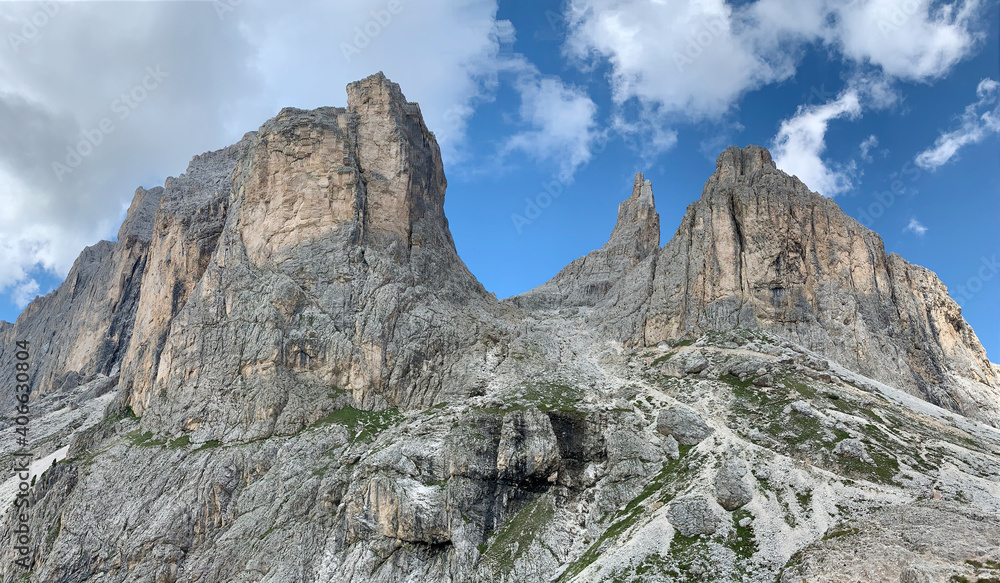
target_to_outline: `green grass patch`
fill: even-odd
[[[731,514],[734,521],[734,531],[725,539],[724,544],[732,550],[737,556],[738,562],[745,562],[758,552],[759,548],[757,544],[754,532],[751,513],[745,509],[740,508]],[[746,518],[750,518],[752,521],[745,526],[740,526],[740,522]]]
[[[169,447],[174,448],[187,447],[190,443],[190,437],[187,435],[185,435],[180,437],[169,442]]]
[[[402,419],[402,415],[397,408],[388,409],[383,411],[372,411],[362,410],[351,407],[347,407],[332,412],[309,427],[314,428],[332,424],[342,425],[348,429],[351,441],[369,442],[385,429],[397,423]]]
[[[61,528],[61,515],[56,516],[56,521],[48,530],[45,540],[46,546],[50,548],[58,536],[60,532]]]
[[[796,380],[789,376],[782,377],[782,382],[789,388],[794,390],[801,394],[803,397],[811,401],[816,399],[818,394],[816,389],[805,383]]]
[[[207,449],[216,448],[221,446],[222,442],[219,440],[210,440],[205,442],[193,451],[199,451]]]
[[[734,375],[728,373],[719,377],[720,380],[730,385],[735,389],[748,389],[753,384],[753,380],[748,378],[745,382]]]
[[[869,443],[868,452],[874,463],[869,463],[861,459],[840,457],[838,461],[840,468],[853,477],[864,479],[878,483],[889,484],[893,483],[893,478],[899,471],[899,464],[895,458],[873,447]]]
[[[683,473],[680,469],[681,462],[687,458],[690,451],[694,446],[681,445],[679,458],[664,464],[660,472],[650,480],[640,493],[612,518],[611,524],[593,544],[585,551],[583,555],[568,567],[558,579],[557,583],[570,580],[591,565],[606,549],[606,545],[621,535],[636,523],[646,513],[643,503],[656,493],[662,493],[668,489],[671,484],[683,486],[681,477]],[[669,492],[666,496],[660,496],[659,501],[666,503],[673,497],[673,492]]]
[[[796,492],[795,494],[797,501],[799,505],[803,510],[807,510],[811,507],[811,503],[813,495],[812,491],[810,490],[805,492]]]
[[[529,502],[523,507],[498,530],[487,545],[480,545],[481,561],[491,566],[499,573],[509,573],[518,559],[525,553],[550,523],[555,513],[553,503],[549,496],[543,495]]]

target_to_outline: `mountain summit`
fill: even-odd
[[[186,172],[159,187],[137,190],[117,240],[86,248],[59,289],[29,305],[14,324],[0,323],[0,366],[11,366],[17,340],[31,344],[30,450],[40,461],[22,487],[18,475],[0,483],[2,579],[41,582],[473,583],[639,581],[983,581],[1000,579],[1000,374],[934,273],[886,253],[881,239],[776,165],[763,147],[728,148],[669,242],[661,248],[652,184],[638,173],[607,243],[570,264],[542,286],[501,302],[485,290],[457,255],[444,213],[446,183],[438,147],[417,106],[381,73],[347,86],[347,106],[285,110],[228,148],[194,157]],[[1,403],[0,457],[16,464],[17,401],[9,394]]]
[[[800,180],[777,169],[767,149],[752,145],[742,149],[731,147],[721,154],[699,200],[690,205],[676,233],[651,262],[647,278],[623,281],[601,308],[604,324],[620,339],[634,346],[653,345],[668,339],[698,335],[710,330],[762,329],[779,335],[870,377],[908,391],[944,408],[1000,427],[1000,376],[961,311],[935,274],[885,251],[881,238],[844,213],[834,201],[809,190]]]

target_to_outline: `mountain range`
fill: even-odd
[[[12,370],[19,340],[31,346],[30,448],[37,458],[27,511],[10,510],[18,488],[16,477],[0,484],[2,579],[48,582],[299,582],[894,581],[1000,581],[1000,374],[936,274],[886,251],[881,238],[775,164],[762,146],[728,147],[670,240],[662,247],[652,184],[639,173],[606,245],[574,261],[538,288],[500,301],[479,283],[457,254],[443,209],[447,184],[439,148],[418,107],[380,73],[347,86],[347,107],[286,109],[232,146],[194,157],[185,173],[151,189],[138,188],[116,240],[85,248],[58,289],[30,303],[15,323],[0,322],[0,366]],[[0,405],[0,456],[10,465],[16,459],[16,401],[10,389]],[[21,511],[27,513],[31,542],[17,549]]]

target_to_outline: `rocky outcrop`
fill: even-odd
[[[749,503],[753,497],[753,491],[743,478],[747,473],[747,467],[737,458],[731,458],[726,460],[716,474],[715,481],[716,499],[720,506],[729,511],[735,510]]]
[[[651,278],[624,277],[600,305],[599,323],[611,334],[631,344],[649,346],[668,339],[700,334],[705,331],[757,328],[777,333],[853,369],[967,416],[1000,425],[1000,380],[970,326],[940,280],[931,272],[886,252],[881,238],[844,213],[833,200],[812,192],[798,179],[777,169],[766,149],[755,146],[728,149],[718,157],[715,173],[706,182],[701,199],[691,204],[671,241],[659,251]]]
[[[191,432],[192,440],[245,439],[295,431],[348,402],[367,409],[426,406],[473,392],[487,371],[487,344],[495,347],[503,334],[499,307],[459,260],[442,211],[446,185],[437,143],[424,124],[417,105],[406,101],[397,86],[380,74],[348,86],[348,108],[286,109],[236,146],[195,160],[187,176],[167,184],[168,195],[157,216],[157,243],[149,259],[157,276],[146,283],[139,311],[140,341],[134,342],[124,366],[122,401],[143,417],[143,426],[159,433]]]
[[[713,433],[713,429],[705,423],[697,413],[687,408],[673,408],[660,411],[657,417],[657,429],[661,434],[672,437],[681,445],[696,445]]]
[[[712,535],[718,527],[720,521],[716,516],[708,499],[698,494],[677,499],[670,503],[668,514],[669,520],[681,536],[690,538],[702,535]]]
[[[560,460],[559,449],[557,439],[548,416],[537,409],[532,409],[514,411],[504,416],[497,455],[497,470],[499,479],[515,482],[526,480],[536,482],[555,481]]]
[[[39,394],[75,387],[100,374],[116,376],[134,331],[134,322],[142,281],[147,269],[147,256],[153,233],[152,218],[163,194],[163,188],[137,189],[116,242],[102,241],[85,249],[74,263],[65,280],[56,290],[31,302],[13,325],[7,324],[0,330],[0,362],[13,362],[16,341],[27,340],[30,346],[32,391]],[[15,401],[6,398],[0,407],[3,411]]]
[[[609,240],[604,246],[572,262],[549,281],[510,300],[514,304],[529,308],[546,308],[592,306],[601,301],[620,278],[628,276],[659,249],[660,224],[650,181],[646,180],[641,173],[637,173],[631,196],[619,205],[618,218]],[[651,266],[646,264],[647,273]]]

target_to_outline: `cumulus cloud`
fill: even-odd
[[[611,79],[614,99],[620,103],[634,97],[646,102],[659,104],[667,112],[682,112],[693,117],[716,116],[726,111],[734,100],[750,88],[789,76],[794,70],[787,58],[772,62],[752,49],[751,40],[735,31],[733,8],[722,0],[695,2],[680,0],[649,1],[645,0],[572,0],[566,7],[569,32],[566,50],[569,55],[583,61],[596,57],[607,59],[612,64]]]
[[[910,219],[908,225],[904,228],[904,232],[909,232],[913,233],[919,237],[923,237],[928,230],[923,224],[921,224],[915,217]]]
[[[518,150],[529,154],[538,159],[554,161],[558,164],[560,181],[569,181],[577,169],[591,159],[593,145],[598,136],[596,117],[597,106],[583,90],[568,86],[557,78],[541,76],[533,66],[524,66],[514,85],[521,97],[520,115],[523,122],[529,125],[530,129],[519,132],[508,139],[503,148],[503,154]]]
[[[981,0],[969,0],[944,3],[927,0],[861,0],[845,2],[830,2],[826,5],[836,17],[836,24],[826,31],[824,41],[839,48],[845,57],[860,63],[868,62],[878,67],[889,76],[912,81],[927,81],[942,77],[956,64],[968,55],[983,36],[973,30],[973,26],[983,7]]]
[[[997,98],[1000,91],[1000,83],[990,78],[985,78],[978,84],[976,92],[978,100],[966,107],[960,118],[959,128],[943,134],[936,140],[933,146],[919,153],[914,162],[923,169],[933,171],[955,158],[962,147],[981,142],[990,135],[1000,133],[1000,103]]]
[[[19,301],[29,295],[37,269],[62,278],[84,246],[114,235],[136,186],[161,184],[166,175],[183,172],[192,155],[231,144],[286,106],[309,108],[346,103],[345,84],[381,70],[403,87],[408,99],[420,102],[427,122],[438,138],[447,164],[458,160],[468,121],[479,101],[491,99],[502,43],[510,41],[514,27],[496,19],[497,0],[402,0],[394,14],[385,0],[340,3],[306,0],[294,3],[212,2],[72,2],[50,3],[6,2],[0,20],[0,126],[0,289]],[[543,103],[547,95],[566,95],[540,83],[536,102]],[[32,18],[45,25],[25,27]]]
[[[851,189],[851,178],[854,168],[852,164],[839,168],[832,167],[823,161],[821,155],[825,149],[825,135],[829,124],[832,120],[843,117],[851,119],[860,116],[862,111],[857,92],[849,90],[833,101],[817,106],[800,106],[794,116],[782,122],[772,147],[775,163],[780,169],[797,176],[810,188],[820,193],[831,197]]]
[[[744,93],[793,76],[800,56],[811,45],[822,45],[850,66],[873,72],[852,82],[851,87],[865,99],[866,107],[883,108],[895,104],[900,97],[891,87],[895,80],[928,82],[944,76],[954,65],[977,49],[983,36],[975,31],[976,19],[983,11],[982,0],[958,0],[947,5],[926,0],[760,0],[738,4],[715,0],[568,0],[565,13],[569,33],[564,51],[584,68],[607,62],[613,96],[619,106],[636,99],[642,112],[657,111],[656,123],[669,125],[684,121],[721,118]]]
[[[23,308],[37,296],[40,288],[36,280],[30,278],[20,282],[14,289],[13,300],[16,306]]]

